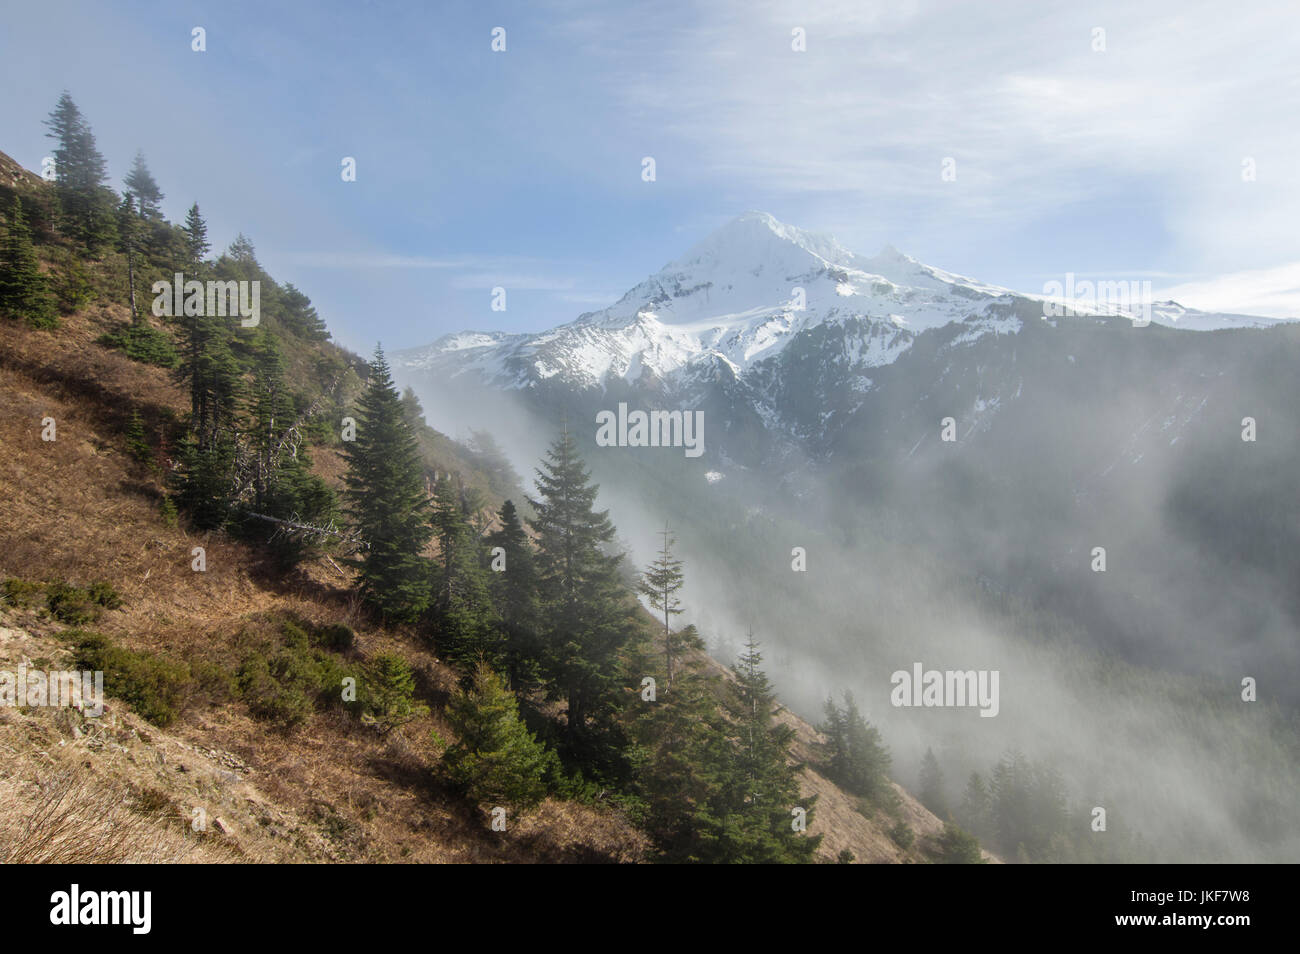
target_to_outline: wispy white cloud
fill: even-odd
[[[1300,318],[1300,261],[1271,268],[1237,272],[1203,280],[1179,284],[1164,289],[1156,296],[1162,299],[1173,299],[1186,306],[1208,311],[1235,311],[1268,317],[1287,318]]]
[[[290,251],[277,257],[288,265],[311,268],[372,270],[377,269],[429,269],[455,273],[447,280],[450,287],[462,289],[487,288],[500,286],[512,289],[551,291],[570,291],[578,284],[568,271],[570,264],[523,257],[462,256],[445,257],[405,255],[379,252]]]
[[[381,269],[385,268],[414,269],[452,269],[476,267],[476,263],[462,259],[451,259],[367,252],[309,251],[288,251],[278,257],[288,265],[310,268],[341,269]]]
[[[534,272],[522,272],[506,268],[483,269],[457,276],[452,282],[452,287],[466,289],[502,287],[511,290],[551,291],[556,292],[567,291],[575,288],[576,282],[572,277]]]
[[[1185,0],[1057,6],[1026,0],[989,4],[945,2],[795,4],[764,0],[692,6],[690,18],[664,17],[632,31],[620,15],[583,8],[580,33],[610,64],[607,89],[623,103],[624,134],[667,156],[659,175],[718,185],[719,195],[770,195],[798,211],[785,217],[816,228],[830,218],[861,223],[841,238],[855,245],[881,227],[956,235],[959,243],[986,243],[1029,223],[1093,215],[1092,225],[1139,211],[1163,240],[1166,263],[1201,272],[1300,258],[1300,178],[1290,173],[1300,149],[1300,74],[1300,30],[1293,0],[1229,6]],[[957,181],[941,181],[942,158],[956,159]],[[791,29],[806,30],[807,52],[791,50]],[[1256,181],[1242,182],[1244,158],[1257,162]],[[1094,27],[1105,30],[1105,51],[1094,51]]]
[[[618,301],[622,296],[623,292],[568,292],[557,295],[561,301],[581,305],[609,306]]]

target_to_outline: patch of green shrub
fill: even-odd
[[[281,635],[287,647],[298,650],[305,649],[310,645],[310,639],[306,630],[294,621],[287,620],[282,623],[281,630]]]
[[[110,582],[100,581],[92,584],[87,590],[89,598],[94,602],[107,609],[117,609],[121,607],[123,602],[121,597]]]
[[[342,653],[350,651],[355,646],[355,632],[345,624],[333,623],[319,628],[316,632],[316,640],[318,645],[333,652]]]
[[[384,732],[428,713],[427,707],[416,702],[414,676],[408,664],[399,656],[389,653],[379,653],[367,666],[362,685],[362,705],[365,719],[376,725]]]
[[[297,678],[300,669],[291,662],[296,658],[293,653],[282,653],[273,659],[255,654],[246,659],[239,670],[237,681],[240,692],[255,717],[267,720],[287,729],[295,727],[306,721],[313,711],[313,702]]]
[[[245,657],[235,680],[239,692],[256,717],[271,721],[287,729],[301,725],[316,708],[342,704],[342,680],[348,673],[337,658],[326,652],[310,647],[308,633],[296,622],[286,621],[280,626],[285,647],[272,653],[255,652]]]
[[[213,662],[199,660],[189,663],[193,679],[192,688],[194,697],[202,699],[210,703],[219,703],[228,701],[237,697],[239,692],[236,674],[228,668]]]
[[[947,822],[937,841],[939,853],[936,862],[946,864],[985,864],[977,839],[953,823]]]
[[[165,727],[174,721],[192,685],[193,678],[189,667],[184,663],[114,645],[102,634],[72,629],[63,635],[75,641],[75,665],[79,668],[104,672],[104,690],[106,694],[125,702],[140,716],[156,726]]]
[[[87,590],[65,583],[57,582],[48,585],[46,589],[47,609],[58,620],[69,625],[78,626],[98,619],[102,611],[101,605],[92,598]]]
[[[173,370],[180,362],[171,338],[167,333],[153,327],[143,320],[131,324],[119,330],[102,335],[98,342],[111,348],[123,351],[132,360]]]
[[[36,605],[42,597],[45,588],[44,584],[26,581],[16,578],[9,578],[0,583],[0,603],[17,607],[30,608]]]
[[[908,850],[914,843],[915,839],[915,834],[912,828],[906,822],[900,821],[890,829],[888,833],[890,837],[900,849]]]
[[[122,604],[122,599],[110,582],[101,581],[84,588],[64,582],[49,583],[45,586],[47,608],[56,619],[69,625],[78,626],[98,619],[104,609],[119,609]]]

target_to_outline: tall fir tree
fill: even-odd
[[[244,413],[245,441],[241,484],[250,490],[252,512],[314,528],[328,529],[339,517],[336,495],[321,478],[311,472],[308,446],[296,429],[300,424],[297,406],[285,377],[285,363],[278,339],[264,325],[257,330],[251,346],[251,373]],[[288,569],[306,557],[325,548],[329,536],[272,525],[268,546],[282,569]],[[266,522],[250,517],[244,527],[251,536],[263,536],[269,528]]]
[[[680,614],[682,610],[680,600],[676,597],[684,583],[682,561],[674,558],[672,548],[675,542],[667,526],[661,533],[663,540],[658,556],[643,574],[638,586],[639,591],[646,596],[652,608],[663,616],[663,633],[665,672],[668,685],[672,687],[674,676],[673,663],[677,648],[674,643],[674,634],[671,628],[671,616]]]
[[[538,497],[528,499],[536,515],[530,523],[537,536],[537,558],[545,640],[544,670],[551,693],[565,701],[568,743],[575,754],[597,742],[587,735],[588,722],[611,715],[622,684],[618,664],[619,652],[632,635],[632,613],[619,572],[622,555],[606,552],[615,532],[607,512],[593,509],[598,491],[580,457],[574,437],[566,429],[552,445],[542,467],[536,470]]]
[[[223,436],[235,433],[238,402],[242,392],[241,368],[232,348],[233,333],[228,319],[200,314],[175,317],[181,344],[181,360],[176,372],[179,379],[189,387],[191,401],[191,431],[200,450],[205,450],[212,446]]]
[[[817,728],[827,737],[828,776],[840,786],[877,804],[887,801],[891,790],[888,775],[891,759],[888,751],[881,741],[879,731],[868,723],[861,714],[851,693],[845,691],[843,708],[836,705],[832,698],[827,699],[825,705],[826,722]]]
[[[225,527],[234,503],[234,486],[233,479],[236,455],[236,441],[231,433],[218,431],[210,441],[202,445],[190,434],[182,440],[178,453],[179,466],[172,479],[178,487],[177,501],[181,508],[187,511],[195,527],[201,530],[217,530]]]
[[[728,771],[735,757],[731,726],[724,717],[718,701],[723,692],[720,678],[707,670],[699,657],[683,659],[672,693],[631,707],[630,734],[645,763],[636,776],[636,795],[646,804],[643,826],[663,861],[674,863],[725,861],[728,848],[723,820],[727,807]]]
[[[228,248],[225,257],[229,258],[234,263],[247,269],[253,269],[260,270],[260,265],[256,257],[255,249],[251,241],[244,233],[239,232]]]
[[[237,466],[241,432],[240,406],[244,393],[242,369],[231,347],[232,332],[226,319],[197,315],[180,318],[178,328],[182,342],[182,355],[176,375],[189,386],[191,401],[189,432],[180,449],[178,470],[173,479],[179,483],[178,500],[198,529],[213,530],[225,527],[235,503]]]
[[[287,329],[293,334],[306,340],[317,341],[329,340],[330,336],[325,324],[308,297],[291,283],[286,283],[283,288],[282,301],[283,311],[282,320]]]
[[[134,195],[138,203],[140,217],[146,219],[156,219],[161,217],[160,204],[164,196],[148,168],[143,152],[137,151],[131,169],[124,180],[126,191]]]
[[[919,797],[922,804],[938,817],[945,820],[949,818],[949,811],[942,770],[932,750],[928,747],[922,761],[919,779]]]
[[[23,319],[38,327],[53,327],[57,319],[54,305],[45,276],[41,272],[20,199],[15,197],[9,218],[3,246],[0,250],[0,316]]]
[[[207,226],[201,215],[198,204],[193,203],[187,214],[184,226],[185,244],[189,259],[188,264],[196,266],[202,263],[210,250],[210,245],[207,238]]]
[[[958,819],[964,828],[979,837],[987,839],[991,833],[992,809],[992,800],[988,787],[980,773],[976,771],[969,777],[958,812]]]
[[[242,408],[246,395],[244,370],[236,356],[234,333],[229,319],[201,313],[172,316],[181,347],[175,376],[189,389],[191,404],[189,435],[181,449],[178,500],[201,530],[223,528],[232,514],[240,481],[242,441],[249,416]],[[253,394],[254,403],[260,400],[260,394]]]
[[[791,749],[795,734],[793,728],[777,720],[774,689],[761,666],[762,656],[751,634],[737,665],[733,667],[734,683],[726,700],[737,738],[723,802],[716,814],[721,818],[720,861],[751,863],[800,863],[812,860],[821,838],[792,830],[793,810],[802,807],[806,812],[806,822],[811,824],[816,797],[802,797],[798,777],[803,765],[792,764]]]
[[[116,203],[113,191],[107,188],[106,162],[97,148],[94,136],[76,104],[65,90],[45,124],[51,130],[46,135],[56,141],[53,157],[55,161],[56,193],[67,232],[93,252],[112,239]]]
[[[126,256],[127,260],[129,304],[132,324],[137,324],[140,319],[140,311],[138,307],[136,291],[136,252],[139,242],[140,226],[135,213],[135,196],[130,192],[126,192],[118,209],[117,226],[117,236],[119,248]]]
[[[537,592],[537,573],[532,548],[513,501],[506,499],[498,513],[499,528],[489,535],[487,542],[490,552],[490,585],[505,637],[505,669],[511,688],[518,693],[525,693],[535,687],[542,646],[539,633],[540,613]]]
[[[252,376],[246,426],[251,454],[251,482],[254,506],[260,510],[264,509],[278,463],[277,452],[288,428],[294,424],[296,416],[294,403],[284,377],[285,363],[282,351],[274,335],[264,326],[257,329],[252,346]]]
[[[437,629],[436,642],[442,655],[469,675],[478,659],[496,668],[504,664],[504,637],[495,622],[480,540],[466,515],[461,490],[449,473],[435,485],[432,526],[439,550],[433,584],[433,615]]]
[[[358,402],[356,440],[344,443],[348,469],[345,479],[346,495],[357,530],[367,546],[363,558],[349,561],[359,570],[361,595],[385,619],[401,622],[415,621],[429,605],[429,565],[422,552],[433,533],[428,521],[429,508],[415,440],[403,416],[400,399],[382,350],[377,347],[365,391]]]

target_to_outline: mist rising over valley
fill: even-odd
[[[775,655],[774,679],[793,706],[815,719],[825,695],[850,689],[889,743],[903,778],[915,778],[927,747],[938,755],[950,804],[959,804],[970,772],[985,773],[1010,751],[1060,766],[1075,810],[1099,806],[1145,840],[1141,860],[1292,859],[1296,854],[1294,721],[1300,527],[1284,502],[1300,436],[1288,412],[1300,399],[1295,377],[1281,371],[1300,360],[1300,326],[1240,316],[1198,316],[1197,330],[1100,311],[1047,319],[1042,297],[993,288],[922,265],[895,251],[867,260],[760,213],[747,213],[627,294],[612,308],[543,334],[501,337],[476,331],[397,355],[398,379],[416,390],[431,424],[496,434],[521,473],[527,473],[547,435],[565,426],[581,440],[633,563],[647,565],[665,522],[676,533],[689,571],[684,606],[719,658],[732,656],[752,628]],[[991,720],[969,710],[895,708],[890,675],[916,662],[941,670],[1000,671],[1002,711]],[[625,407],[703,413],[706,452],[696,460],[671,447],[599,447],[597,415]],[[1269,705],[1242,702],[1242,679],[1268,686]],[[1257,420],[1261,436],[1243,442],[1244,417]]]

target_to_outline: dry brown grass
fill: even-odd
[[[133,407],[151,421],[185,413],[185,397],[163,369],[137,364],[94,343],[99,334],[126,317],[124,309],[96,308],[47,333],[0,321],[0,570],[0,577],[112,583],[125,602],[92,626],[131,648],[230,665],[292,615],[314,625],[342,621],[357,631],[357,660],[379,651],[397,652],[410,663],[435,711],[384,738],[339,714],[319,713],[289,736],[253,718],[242,704],[194,702],[166,732],[147,725],[111,700],[100,729],[80,728],[66,712],[0,713],[0,859],[15,861],[116,861],[547,862],[636,861],[647,857],[647,841],[616,811],[552,799],[493,833],[485,815],[439,787],[434,769],[440,753],[431,735],[451,736],[435,705],[452,689],[453,677],[412,633],[371,624],[347,589],[349,578],[321,560],[288,579],[271,574],[253,548],[223,536],[166,528],[158,514],[162,479],[127,458],[122,430]],[[820,796],[811,832],[825,835],[819,856],[828,861],[846,847],[862,861],[915,861],[885,834],[893,820],[863,818],[848,795],[810,769],[804,792]],[[10,668],[25,658],[67,659],[56,625],[40,610],[0,609],[0,664]],[[224,820],[229,833],[214,840],[188,834],[188,813],[196,806]],[[921,839],[941,828],[940,822],[899,789],[905,815]],[[344,466],[336,450],[313,450],[316,469],[337,484]],[[812,727],[788,713],[799,734],[801,758],[816,739]],[[41,417],[57,420],[58,441],[40,441]],[[193,546],[206,547],[207,573],[190,568]],[[166,807],[152,814],[136,810],[143,800]]]
[[[316,625],[341,621],[357,631],[357,659],[381,650],[400,653],[417,671],[421,684],[434,700],[450,691],[453,677],[411,633],[373,626],[345,588],[349,580],[322,560],[289,580],[271,575],[252,548],[221,535],[202,535],[165,527],[157,512],[161,481],[126,457],[121,430],[132,406],[183,415],[184,399],[163,370],[134,363],[94,343],[106,319],[82,314],[50,333],[0,323],[0,531],[0,577],[112,583],[125,600],[122,609],[105,613],[92,627],[133,648],[235,666],[250,646],[272,636],[289,615]],[[486,819],[437,786],[434,770],[439,754],[431,733],[451,734],[436,711],[384,739],[338,714],[318,714],[290,736],[252,718],[242,704],[194,704],[165,732],[143,723],[111,701],[105,718],[118,724],[106,745],[90,748],[51,713],[0,711],[0,755],[22,771],[6,773],[0,840],[24,845],[22,857],[35,857],[27,831],[79,829],[88,809],[71,810],[69,800],[104,792],[164,792],[181,820],[194,805],[224,819],[243,861],[525,862],[636,859],[644,852],[644,840],[614,813],[550,801],[500,834],[490,831]],[[0,662],[39,657],[67,659],[56,624],[40,609],[0,611]],[[58,801],[69,813],[41,814],[37,806],[42,779],[66,777],[70,795]],[[321,450],[314,454],[319,468],[336,479],[343,468],[336,452]],[[111,845],[88,833],[80,849],[117,861]],[[190,551],[196,544],[206,547],[207,573],[192,571]],[[41,417],[57,419],[58,441],[40,441]]]
[[[0,864],[140,863],[145,864],[200,862],[211,863],[231,860],[229,854],[202,846],[196,839],[187,839],[176,831],[176,826],[158,813],[144,814],[128,806],[122,791],[103,787],[93,777],[70,769],[41,781],[34,799],[22,799],[15,779],[0,779]]]

